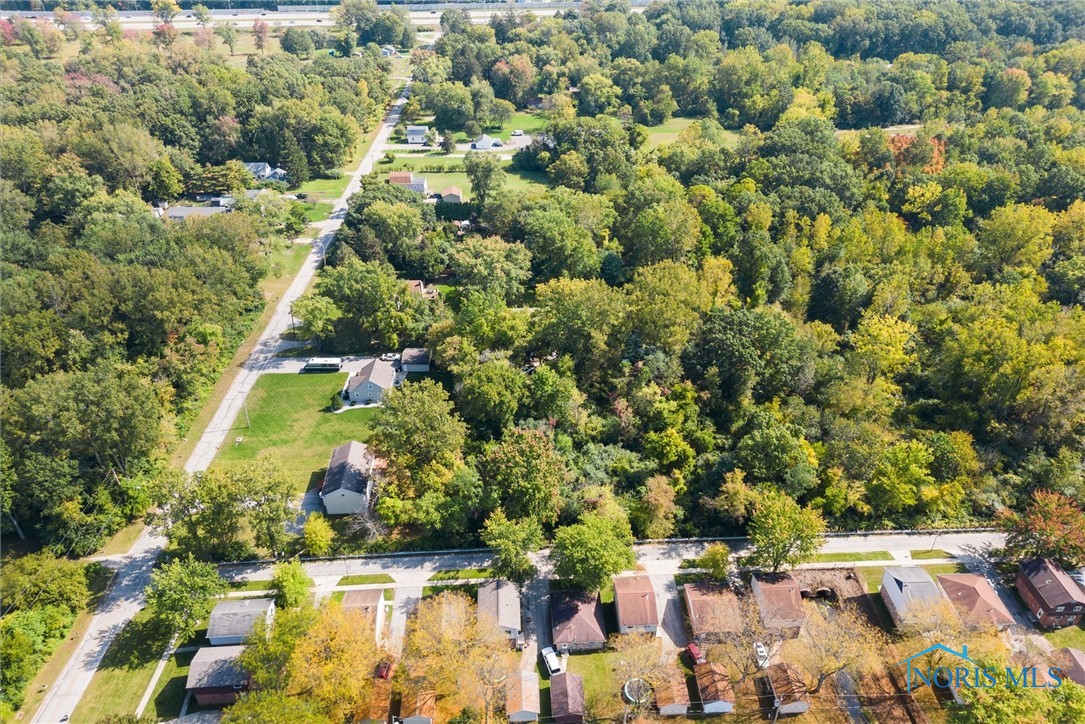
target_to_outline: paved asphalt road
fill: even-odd
[[[274,314],[185,466],[187,472],[197,472],[207,469],[230,430],[245,398],[259,374],[275,367],[277,363],[275,355],[285,344],[281,337],[290,325],[289,305],[305,291],[321,264],[323,252],[331,242],[344,217],[348,199],[358,188],[362,177],[371,172],[383,144],[394,128],[406,99],[406,87],[403,94],[394,102],[377,134],[376,140],[336,204],[330,218],[322,223],[318,237],[313,243],[313,250],[296,278],[279,302]],[[143,591],[149,582],[154,563],[166,541],[145,529],[118,567],[117,574],[104,603],[92,620],[84,637],[63,670],[32,721],[53,724],[73,712],[113,639],[144,605]]]

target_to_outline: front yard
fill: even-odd
[[[322,475],[333,448],[351,440],[365,441],[369,435],[369,422],[377,408],[358,408],[335,415],[329,411],[330,398],[341,389],[346,378],[345,374],[305,374],[273,373],[261,375],[248,396],[248,427],[244,410],[236,419],[215,461],[224,464],[249,461],[264,455],[275,455],[298,492],[303,492]]]

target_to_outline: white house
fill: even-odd
[[[383,45],[380,50],[382,57],[395,57],[397,54],[397,52],[393,45]]]
[[[431,355],[428,349],[422,348],[405,348],[401,355],[400,363],[402,371],[406,373],[413,372],[418,372],[427,373],[431,371]]]
[[[478,615],[480,620],[497,625],[511,639],[515,640],[521,634],[521,604],[519,591],[515,585],[508,581],[496,580],[481,585],[478,590]]]
[[[416,144],[420,145],[425,143],[425,137],[429,130],[429,127],[425,125],[408,125],[406,129],[406,139],[408,144]]]
[[[272,624],[275,613],[274,599],[268,598],[258,598],[256,599],[242,599],[222,600],[215,605],[208,619],[207,637],[212,646],[226,646],[242,644],[254,631],[258,621],[263,621],[268,628]]]
[[[257,181],[284,181],[287,177],[287,173],[284,169],[277,167],[273,167],[269,164],[265,162],[244,162],[245,166]]]
[[[462,191],[459,187],[452,186],[447,188],[440,192],[439,203],[463,203],[464,195]]]
[[[365,444],[355,441],[350,441],[335,448],[331,455],[327,471],[319,495],[329,515],[341,515],[357,513],[367,508],[373,494],[373,477],[376,461]]]
[[[489,135],[483,134],[471,144],[471,148],[475,150],[489,150],[493,148],[502,146],[501,140],[492,138]]]
[[[373,359],[368,362],[355,374],[348,378],[344,390],[344,398],[355,404],[372,404],[380,402],[385,392],[394,386],[395,372],[392,363],[377,359]]]
[[[400,186],[424,195],[429,195],[428,182],[424,177],[416,177],[414,173],[409,171],[393,171],[389,173],[388,182],[393,185]]]
[[[518,723],[538,721],[541,712],[540,703],[540,687],[539,674],[534,671],[527,671],[521,670],[509,677],[506,686],[505,712],[509,722]]]
[[[942,594],[928,573],[918,566],[891,566],[884,569],[881,587],[881,596],[887,607],[895,624],[899,625],[907,619],[910,607],[938,603],[942,598]]]

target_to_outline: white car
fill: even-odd
[[[514,137],[520,137],[524,135],[524,131],[520,129],[516,129],[511,132],[511,136]]]
[[[555,651],[552,647],[545,647],[540,652],[549,675],[553,676],[562,672],[563,668],[562,661]]]
[[[754,644],[754,649],[757,665],[759,669],[764,669],[768,664],[770,658],[768,649],[765,644],[759,642]]]
[[[380,360],[387,362],[393,362],[397,361],[401,359],[401,355],[397,353],[386,353],[381,355]]]

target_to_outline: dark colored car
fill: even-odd
[[[705,663],[706,658],[703,652],[697,644],[691,642],[686,648],[686,653],[693,665]]]
[[[377,677],[381,679],[387,679],[391,676],[393,665],[391,660],[385,659],[379,665],[377,669]]]

